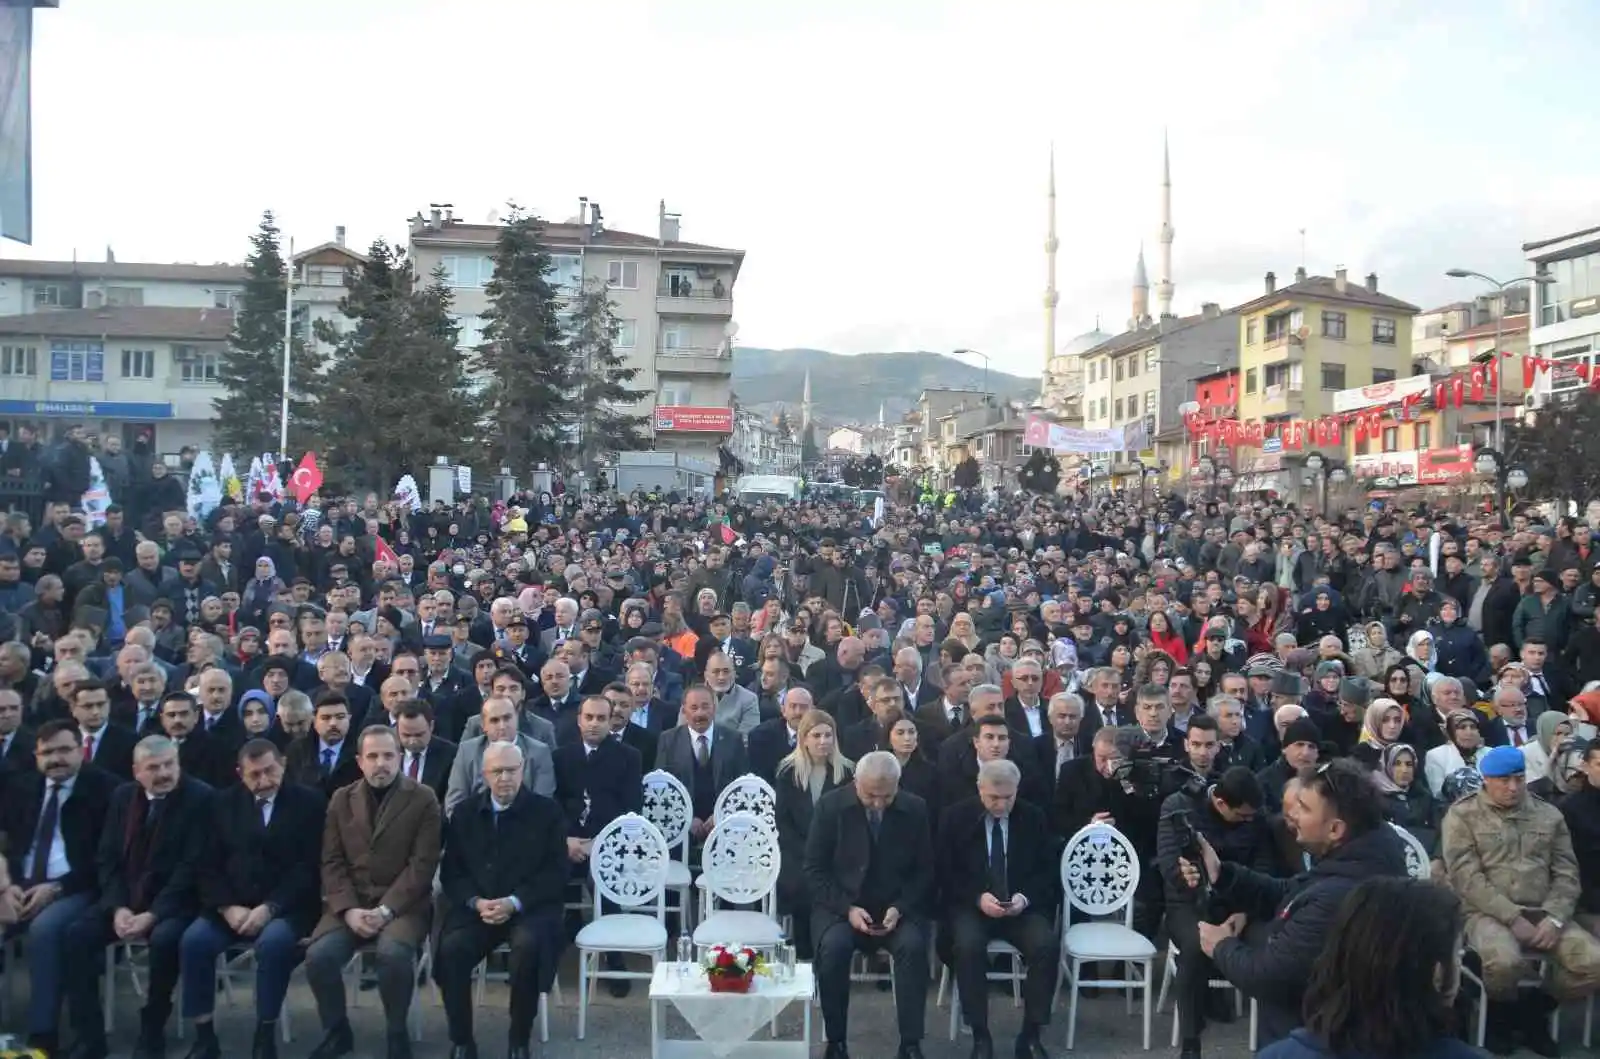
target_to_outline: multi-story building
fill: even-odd
[[[572,222],[546,224],[542,238],[556,265],[551,281],[564,294],[576,293],[586,282],[607,286],[620,326],[615,346],[639,372],[630,386],[649,392],[640,409],[652,413],[655,448],[712,459],[735,430],[731,388],[733,292],[745,252],[680,240],[680,218],[661,209],[658,236],[648,236],[605,228],[599,206],[581,199],[579,216]],[[463,354],[480,344],[488,299],[484,289],[493,274],[495,248],[503,226],[496,224],[468,224],[441,206],[411,221],[410,253],[421,275],[441,267],[454,293]]]
[[[801,444],[772,421],[751,409],[737,408],[735,415],[735,428],[730,444],[730,450],[743,466],[743,472],[749,474],[794,474],[801,463]]]
[[[49,439],[73,424],[83,424],[92,434],[121,433],[130,441],[140,432],[151,432],[156,453],[173,454],[186,445],[206,446],[211,438],[212,401],[223,393],[216,382],[217,366],[248,276],[243,265],[118,262],[109,252],[104,262],[0,260],[0,424],[33,423]],[[337,305],[345,293],[345,272],[365,259],[345,246],[345,229],[340,226],[334,240],[295,254],[295,317],[298,334],[328,353],[332,349],[314,338],[314,321],[326,320],[338,331],[344,326]]]
[[[968,407],[975,407],[992,399],[993,395],[983,390],[940,388],[924,389],[919,395],[916,413],[922,426],[918,456],[909,466],[922,466],[941,474],[949,469],[945,465],[945,442],[957,440],[955,420],[947,418],[951,412]]]
[[[914,411],[909,413],[895,426],[889,462],[905,471],[918,465],[921,456],[922,436],[920,413]]]
[[[1593,366],[1600,349],[1600,226],[1526,243],[1522,248],[1536,275],[1549,276],[1550,282],[1537,285],[1527,346],[1533,355],[1558,362],[1553,370],[1539,373],[1533,392],[1525,397],[1527,407],[1540,408],[1554,396],[1577,392],[1586,385],[1578,373],[1579,364]]]
[[[1450,360],[1454,340],[1464,332],[1478,330],[1487,324],[1492,335],[1493,321],[1499,317],[1509,321],[1515,316],[1527,314],[1529,299],[1526,287],[1515,287],[1502,292],[1493,292],[1479,296],[1471,301],[1458,301],[1419,313],[1413,321],[1411,356],[1414,371],[1421,373],[1434,373],[1462,368],[1466,364]]]
[[[1271,421],[1314,418],[1332,413],[1332,396],[1340,391],[1411,376],[1412,324],[1418,307],[1379,291],[1377,274],[1368,274],[1365,283],[1350,283],[1343,268],[1332,277],[1307,276],[1302,268],[1291,285],[1279,288],[1274,273],[1266,273],[1264,294],[1237,308],[1241,378],[1239,412],[1241,419]]]

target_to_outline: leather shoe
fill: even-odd
[[[403,1031],[396,1033],[388,1033],[387,1038],[387,1049],[386,1053],[387,1059],[412,1059],[412,1052],[410,1039],[408,1033]]]
[[[1014,1051],[1015,1059],[1050,1059],[1049,1054],[1044,1047],[1036,1029],[1029,1029],[1020,1034],[1016,1041]]]
[[[985,1032],[984,1034],[974,1034],[974,1039],[969,1059],[993,1059],[994,1052],[992,1038]]]
[[[95,1043],[81,1041],[75,1044],[67,1054],[67,1059],[108,1059],[109,1053],[106,1043],[102,1040]]]
[[[530,1059],[530,1047],[527,1045],[514,1045],[509,1048],[507,1055],[508,1059]]]
[[[920,1042],[914,1041],[904,1041],[900,1044],[897,1054],[897,1059],[924,1059],[923,1054],[920,1048]]]
[[[340,1059],[354,1051],[353,1036],[349,1023],[346,1021],[327,1032],[324,1038],[309,1055],[307,1059]]]
[[[166,1049],[165,1036],[158,1033],[148,1033],[142,1032],[132,1052],[132,1059],[165,1059]]]
[[[478,1054],[475,1043],[471,1044],[459,1045],[452,1046],[450,1053],[450,1059],[478,1059]]]
[[[846,1044],[843,1042],[835,1042],[831,1041],[827,1043],[824,1055],[824,1059],[850,1059]]]
[[[185,1059],[221,1059],[222,1053],[219,1040],[213,1031],[198,1039],[188,1052]]]
[[[258,1022],[255,1031],[252,1046],[252,1059],[278,1059],[276,1030],[277,1026],[275,1022]]]

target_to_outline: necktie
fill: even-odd
[[[410,760],[407,772],[408,777],[415,782],[419,779],[420,763],[420,755],[414,753],[410,755]]]
[[[1510,729],[1512,741],[1512,745],[1520,748],[1525,744],[1526,738],[1524,727],[1517,726]]]
[[[49,857],[58,825],[60,784],[52,782],[49,786],[49,793],[39,820],[34,842],[32,870],[28,881],[30,885],[37,885],[48,881]]]
[[[322,772],[324,776],[328,775],[332,771],[335,759],[335,751],[331,749],[324,749],[321,754],[321,758]]]
[[[85,763],[92,763],[94,750],[94,746],[96,737],[93,735],[87,735],[84,740],[83,751],[83,759]]]
[[[879,836],[882,820],[882,814],[880,810],[868,810],[867,817],[870,831],[873,841],[876,842]]]
[[[1011,896],[1007,878],[1007,863],[1002,822],[998,819],[991,819],[991,831],[989,847],[989,866],[994,897],[1001,902],[1008,902]]]
[[[696,740],[695,757],[697,765],[703,767],[706,765],[709,759],[709,749],[707,737],[704,735],[699,735]]]
[[[212,730],[216,722],[216,716],[211,714],[205,714],[205,729],[208,733]]]
[[[951,712],[951,719],[954,726],[961,726],[963,722],[963,711],[961,705],[953,705]]]
[[[264,828],[268,826],[270,822],[271,801],[267,798],[258,798],[258,810],[262,825]]]

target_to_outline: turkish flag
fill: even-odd
[[[382,537],[375,537],[374,552],[375,561],[379,560],[387,562],[393,566],[398,567],[398,557],[388,543]]]
[[[728,545],[732,545],[735,541],[737,536],[728,523],[723,522],[720,527],[719,532],[720,538],[723,544]]]
[[[1524,389],[1531,389],[1534,385],[1537,372],[1539,368],[1535,358],[1531,356],[1524,356],[1523,361]]]
[[[305,504],[309,498],[321,488],[324,479],[316,460],[315,452],[307,452],[292,477],[291,488],[299,504]]]
[[[1470,399],[1475,402],[1482,401],[1485,395],[1485,368],[1480,365],[1474,365],[1469,372],[1470,384]]]
[[[1461,376],[1457,375],[1450,379],[1450,396],[1452,406],[1458,409],[1462,407],[1465,396],[1465,382]]]

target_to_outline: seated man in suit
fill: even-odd
[[[921,653],[913,646],[902,647],[895,655],[893,666],[895,679],[901,684],[908,711],[914,711],[929,702],[936,701],[941,697],[940,689],[930,680],[923,680],[924,661]]]
[[[23,712],[23,695],[14,687],[0,687],[0,784],[13,774],[34,770],[35,743],[33,732],[22,724]]]
[[[285,781],[283,753],[268,739],[252,739],[236,755],[239,782],[214,795],[211,806],[210,839],[199,874],[200,913],[184,932],[181,944],[182,1014],[195,1022],[196,1042],[187,1059],[219,1059],[224,1054],[213,1025],[217,957],[231,945],[248,945],[254,954],[256,1022],[251,1059],[276,1059],[277,1025],[292,972],[300,957],[299,942],[308,935],[320,912],[320,855],[326,803],[319,791]]]
[[[840,736],[840,749],[847,759],[856,760],[875,750],[890,750],[889,733],[895,720],[902,716],[905,708],[902,685],[892,678],[878,678],[867,691],[867,702],[871,712],[865,719],[844,729]]]
[[[747,752],[750,770],[770,784],[774,782],[780,762],[794,749],[800,722],[814,706],[811,692],[803,687],[792,687],[784,694],[780,717],[762,723],[747,736]],[[846,757],[854,758],[847,745],[844,750]]]
[[[360,780],[336,791],[329,803],[321,844],[321,889],[323,913],[306,954],[306,974],[325,1034],[310,1059],[337,1059],[354,1051],[353,1035],[346,1013],[344,969],[354,954],[369,943],[375,946],[378,988],[384,1010],[388,1059],[411,1059],[406,1020],[416,980],[416,959],[429,927],[433,878],[440,859],[441,814],[431,790],[400,775],[400,744],[392,728],[378,724],[364,729],[359,738]]]
[[[199,779],[215,789],[231,783],[234,775],[234,762],[226,757],[219,761],[208,734],[198,728],[200,710],[193,695],[181,690],[166,692],[161,698],[160,729],[179,748],[179,763],[183,774]]]
[[[245,741],[247,734],[244,728],[240,711],[233,707],[234,680],[227,670],[218,666],[206,670],[198,677],[197,696],[201,710],[200,726],[232,761],[239,747]]]
[[[1011,678],[1016,692],[1005,703],[1004,713],[1009,724],[1016,730],[1032,738],[1038,738],[1048,733],[1048,706],[1041,696],[1044,672],[1040,662],[1031,658],[1023,658],[1014,663],[1011,670]]]
[[[71,713],[79,728],[84,760],[122,780],[132,779],[133,748],[138,739],[128,730],[108,722],[109,694],[105,684],[96,680],[80,680],[73,685],[71,700]]]
[[[181,937],[198,910],[198,874],[209,835],[212,790],[200,780],[181,774],[178,749],[166,736],[153,735],[140,740],[133,754],[135,781],[121,785],[112,796],[102,832],[98,856],[101,890],[98,901],[70,926],[66,934],[66,991],[69,1017],[76,1039],[74,1059],[104,1059],[108,1053],[99,991],[107,946],[119,942],[143,942],[148,948],[148,977],[134,1059],[158,1059],[165,1053],[165,1028],[179,976]]]
[[[160,733],[160,704],[167,687],[166,673],[153,660],[136,664],[131,667],[127,684],[128,691],[125,697],[112,700],[112,721],[140,736]],[[142,650],[134,647],[124,647],[123,652]]]
[[[508,1059],[526,1059],[540,994],[553,982],[562,945],[563,898],[570,868],[562,810],[550,798],[530,792],[521,782],[524,768],[521,751],[512,743],[493,743],[482,756],[483,783],[448,820],[441,875],[443,917],[437,961],[437,976],[447,1019],[452,1059],[475,1059],[473,984],[474,969],[498,945],[509,942],[510,1016]],[[585,728],[609,726],[603,699],[591,698],[580,708],[597,718]],[[612,750],[627,757],[633,751],[619,745]],[[634,792],[640,791],[635,760]],[[596,746],[590,756],[598,758],[603,751]],[[582,747],[562,748],[587,753]]]
[[[658,676],[655,666],[646,662],[635,662],[629,666],[625,676],[625,682],[633,701],[630,720],[634,725],[658,734],[676,725],[679,715],[679,706],[659,694]]]
[[[581,741],[560,747],[554,753],[556,780],[555,799],[566,819],[566,855],[578,872],[585,874],[593,837],[620,814],[642,811],[642,766],[637,751],[610,737],[612,704],[602,695],[589,695],[581,702],[577,718]]]
[[[715,708],[711,687],[697,684],[685,689],[680,712],[683,723],[664,733],[658,743],[657,766],[673,774],[691,793],[693,817],[690,833],[694,843],[704,841],[714,823],[712,818],[716,799],[723,789],[748,770],[745,748],[737,730],[713,723]]]
[[[856,951],[889,951],[893,960],[899,1044],[897,1059],[920,1059],[929,968],[930,918],[935,868],[925,802],[899,788],[900,764],[891,752],[872,752],[857,763],[853,784],[825,794],[815,808],[806,847],[805,872],[813,903],[812,931],[816,952],[815,967],[828,1044],[824,1059],[848,1059],[847,1039],[851,960]]]
[[[1022,787],[1020,796],[1036,805],[1042,805],[1044,797],[1032,741],[1023,733],[1011,728],[1003,716],[1003,690],[997,685],[981,684],[971,689],[970,700],[971,718],[965,729],[944,742],[939,749],[938,770],[941,805],[948,806],[970,797],[981,763],[986,760],[1001,758],[1012,760],[1022,772]]]
[[[1083,719],[1084,704],[1081,697],[1071,692],[1058,692],[1050,698],[1047,710],[1048,727],[1046,732],[1034,740],[1040,763],[1045,773],[1050,794],[1053,798],[1056,783],[1063,765],[1078,756],[1076,738]]]
[[[939,699],[915,707],[914,716],[921,730],[921,742],[930,758],[936,761],[942,743],[954,732],[965,726],[970,719],[968,708],[968,696],[974,682],[970,674],[959,663],[949,663],[942,670],[944,693]]]
[[[756,695],[735,682],[735,662],[717,647],[706,656],[705,679],[715,698],[715,724],[737,730],[741,739],[760,723],[760,710]]]
[[[632,722],[635,701],[632,692],[622,683],[615,682],[605,687],[604,694],[612,708],[611,733],[613,738],[633,748],[641,755],[641,769],[647,773],[654,768],[659,732],[641,726]]]
[[[456,744],[436,734],[434,708],[427,700],[411,699],[399,706],[395,714],[395,728],[403,749],[402,772],[410,779],[429,787],[443,805],[450,774],[457,748]]]
[[[20,910],[19,922],[5,932],[7,938],[26,932],[26,964],[30,981],[27,1029],[29,1046],[54,1056],[58,1050],[57,1030],[61,1006],[66,929],[91,907],[99,896],[97,853],[107,810],[118,780],[102,770],[85,766],[78,727],[71,721],[56,719],[42,724],[32,740],[37,769],[12,775],[0,800],[0,829],[8,838],[7,861],[11,883],[11,898]]]
[[[953,964],[962,1010],[973,1033],[972,1059],[992,1059],[993,1047],[988,1028],[987,944],[1004,939],[1021,951],[1026,970],[1023,1025],[1014,1050],[1018,1059],[1045,1059],[1040,1028],[1048,1023],[1059,957],[1059,940],[1054,924],[1055,846],[1044,810],[1016,797],[1022,774],[1015,764],[1002,758],[983,762],[978,771],[976,799],[970,797],[944,810],[941,822],[941,878],[952,937]]]
[[[514,667],[505,666],[496,670],[491,678],[489,695],[506,699],[514,704],[516,725],[519,731],[551,749],[557,744],[553,719],[540,714],[538,705],[527,701],[527,687]],[[481,702],[478,709],[466,721],[463,731],[463,741],[483,734]],[[557,661],[547,664],[546,668],[553,678],[557,674],[550,666],[561,666],[561,672],[566,672],[565,663]],[[574,692],[571,704],[573,709],[577,704],[577,697]]]
[[[524,758],[524,783],[536,793],[552,798],[556,788],[554,765],[550,746],[517,729],[517,708],[510,698],[496,695],[484,701],[478,720],[481,734],[467,738],[459,745],[451,767],[444,806],[447,815],[483,784],[482,759],[487,746],[494,742],[513,742],[522,750]]]
[[[287,770],[290,781],[318,789],[327,799],[336,790],[353,782],[359,775],[355,743],[348,737],[352,720],[351,709],[342,694],[332,691],[324,691],[319,694],[314,706],[313,731],[290,744],[287,753]]]

